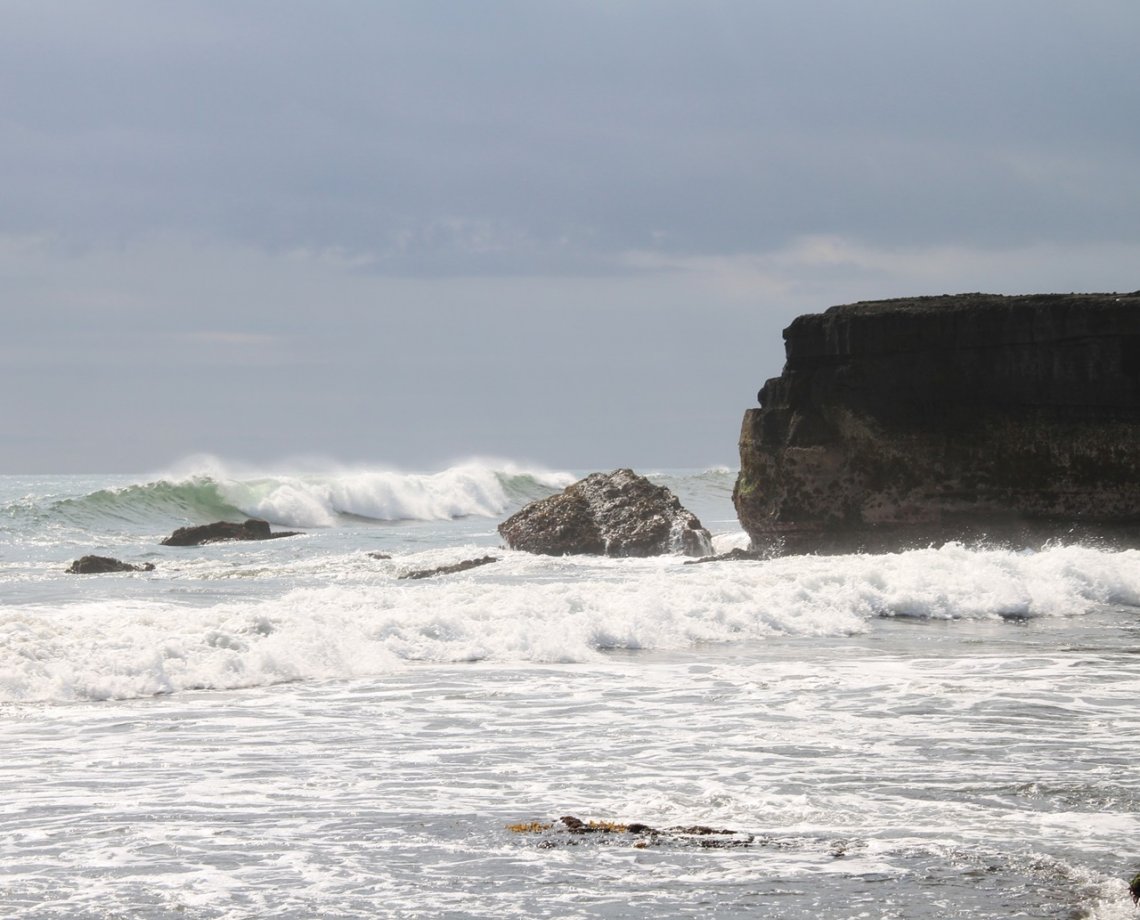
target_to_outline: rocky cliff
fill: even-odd
[[[786,364],[780,377],[767,381],[758,396],[762,407],[746,411],[740,439],[741,471],[733,494],[739,518],[756,548],[792,551],[884,549],[956,539],[1044,537],[1106,533],[1136,543],[1140,537],[1140,292],[1125,295],[1105,294],[1004,296],[975,294],[857,303],[798,318],[785,330]]]

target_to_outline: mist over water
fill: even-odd
[[[521,505],[565,487],[579,474],[476,461],[432,474],[334,467],[247,471],[212,459],[152,477],[0,477],[0,726],[8,752],[1,779],[16,793],[0,828],[0,897],[11,917],[678,916],[698,909],[727,917],[1126,917],[1134,911],[1123,880],[1133,872],[1140,788],[1129,740],[1140,736],[1135,652],[1140,626],[1140,553],[1083,546],[943,546],[900,553],[686,564],[682,557],[631,559],[532,556],[503,549],[495,526]],[[511,833],[508,823],[549,822],[564,814],[661,826],[705,824],[743,831],[750,845],[721,851],[664,840],[638,849],[631,840]],[[734,470],[649,471],[705,522],[719,551],[748,544],[730,507]],[[158,542],[179,525],[258,516],[303,535],[260,543],[165,548]],[[80,577],[63,574],[68,562],[88,552],[156,565],[153,572]],[[402,573],[491,553],[498,562],[456,575],[410,582]]]

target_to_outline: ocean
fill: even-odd
[[[684,558],[617,559],[532,556],[503,549],[495,526],[530,500],[554,493],[587,471],[547,471],[482,460],[430,474],[322,466],[256,471],[204,457],[152,476],[0,476],[0,917],[243,920],[247,918],[906,918],[1133,918],[1127,880],[1140,869],[1140,551],[1064,544],[1004,547],[954,544],[883,555],[805,556],[686,565]],[[748,545],[730,504],[734,470],[639,470],[672,489],[712,532],[718,552]],[[256,515],[300,537],[184,548],[158,545],[177,526]],[[154,565],[154,571],[78,576],[64,570],[86,553]],[[498,561],[466,572],[416,580],[399,576],[490,554]],[[563,815],[597,824],[591,833],[572,832]]]

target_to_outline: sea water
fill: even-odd
[[[949,546],[882,554],[686,564],[684,559],[543,558],[503,549],[495,525],[516,509],[577,477],[482,461],[427,475],[368,469],[243,470],[202,459],[152,477],[0,477],[0,916],[15,918],[312,918],[423,917],[1122,918],[1136,915],[1125,883],[1140,867],[1140,659],[1140,553],[1087,546]],[[731,510],[732,471],[648,471],[704,521],[720,551],[747,544]],[[265,542],[165,548],[159,541],[179,525],[258,515],[303,535]],[[567,833],[560,816],[660,827],[703,825],[736,832],[729,847],[686,834]],[[153,571],[76,577],[63,570],[88,552],[156,566]],[[461,573],[411,581],[401,574],[491,554],[497,562]]]

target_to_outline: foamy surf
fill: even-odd
[[[486,553],[485,547],[470,546],[376,558],[357,552],[323,559],[261,546],[243,556],[220,549],[182,560],[171,550],[163,573],[144,577],[153,587],[150,597],[87,599],[60,606],[29,605],[0,614],[0,701],[126,698],[199,689],[232,689],[308,679],[344,679],[389,672],[408,662],[589,662],[612,650],[690,650],[703,645],[753,643],[791,637],[837,638],[867,633],[877,619],[1018,621],[1045,617],[1080,617],[1107,605],[1140,606],[1140,554],[1061,546],[1033,554],[950,546],[882,556],[801,557],[687,565],[680,559],[622,560],[540,557],[498,549],[498,562],[473,571],[415,583],[400,575]],[[194,585],[216,585],[202,597]]]
[[[415,475],[321,464],[257,470],[210,463],[148,477],[0,477],[0,727],[7,805],[0,860],[5,916],[33,920],[49,915],[308,920],[312,917],[562,916],[679,915],[703,904],[722,918],[862,916],[915,920],[1132,916],[1126,881],[1135,868],[1122,844],[1139,833],[1140,785],[1130,744],[1140,733],[1135,662],[1140,555],[1079,546],[1009,549],[954,545],[902,553],[687,564],[685,559],[549,558],[504,550],[495,527],[506,513],[576,477],[492,462]],[[661,840],[532,839],[507,828],[563,815],[664,827],[700,824],[739,830],[750,845],[722,850]],[[719,552],[747,545],[733,514],[731,470],[650,471],[708,526]],[[165,548],[157,540],[185,522],[260,514],[304,535],[257,543]],[[91,551],[155,565],[154,571],[76,577],[64,573],[69,561]],[[495,563],[418,581],[401,575],[492,555]]]

